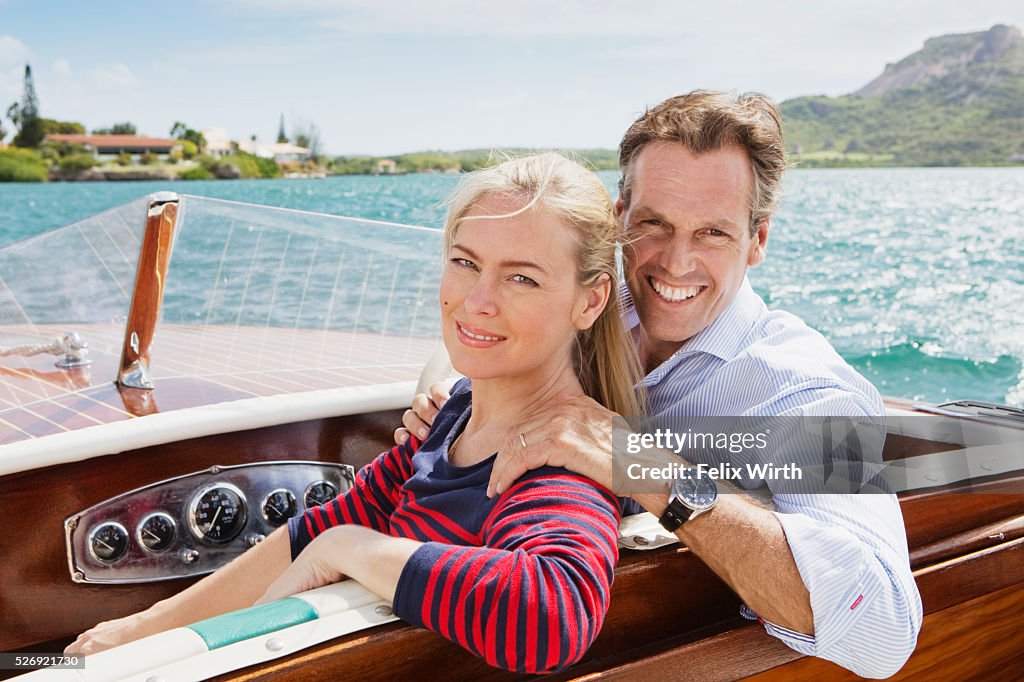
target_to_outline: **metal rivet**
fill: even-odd
[[[147,677],[146,682],[165,682],[163,677],[156,676],[152,676],[148,678]]]
[[[925,475],[926,480],[932,481],[936,481],[938,480],[938,476],[934,474],[929,474]]]
[[[642,536],[633,536],[632,540],[636,545],[641,546],[645,546],[649,544],[648,540]]]
[[[385,605],[378,605],[375,609],[375,613],[379,616],[390,616],[394,613],[392,607]]]
[[[992,471],[993,470],[993,466],[989,463],[984,463],[980,465],[980,469],[987,471]]]
[[[80,571],[76,571],[73,575],[73,580],[76,582],[82,582],[84,579],[84,574]]]
[[[278,638],[271,638],[266,641],[265,645],[266,649],[273,652],[281,651],[285,646],[284,641]]]

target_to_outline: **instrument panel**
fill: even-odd
[[[111,498],[67,518],[64,525],[69,568],[72,580],[78,583],[143,583],[211,573],[259,542],[291,518],[348,490],[355,480],[353,466],[320,462],[283,461],[217,467],[158,482]]]

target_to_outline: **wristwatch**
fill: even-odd
[[[716,504],[718,497],[717,485],[714,479],[704,474],[696,467],[689,467],[681,470],[678,477],[672,483],[668,505],[659,520],[662,526],[670,532],[674,532],[687,521],[711,509]]]

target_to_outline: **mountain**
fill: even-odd
[[[997,25],[987,31],[930,38],[920,50],[894,64],[888,64],[882,74],[854,93],[839,97],[814,96],[791,99],[781,104],[788,150],[799,165],[982,165],[1024,163],[1024,37],[1016,27]]]

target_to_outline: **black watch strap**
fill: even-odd
[[[661,525],[670,532],[674,532],[685,522],[689,519],[693,512],[693,510],[686,506],[676,498],[672,496],[667,507],[659,519]]]

